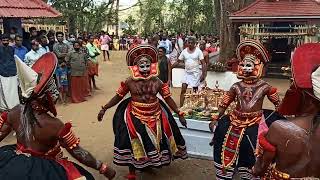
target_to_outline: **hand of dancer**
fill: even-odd
[[[217,122],[218,122],[219,118],[219,115],[212,115],[211,118],[212,121],[210,122],[209,127],[210,131],[213,132],[214,132],[215,127]]]
[[[209,125],[209,128],[212,133],[213,133],[216,125],[217,121],[211,121]]]
[[[104,113],[105,115],[106,110],[103,106],[98,115],[98,121],[102,121],[103,119]]]
[[[100,173],[101,174],[102,174],[107,178],[110,180],[111,180],[115,177],[116,173],[116,171],[112,168],[106,165],[107,164],[102,164],[100,170],[99,169]]]
[[[103,175],[106,177],[110,180],[113,180],[111,179],[115,178],[116,174],[116,171],[113,169],[109,167],[108,171]]]
[[[184,117],[184,112],[180,111],[178,115],[179,115],[179,120],[182,125],[187,128],[187,122],[185,118]]]

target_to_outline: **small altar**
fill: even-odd
[[[213,89],[207,87],[202,90],[198,92],[185,93],[185,101],[183,107],[179,110],[184,112],[187,123],[187,129],[180,124],[179,119],[175,113],[174,115],[175,119],[184,138],[186,142],[187,150],[189,156],[192,157],[203,159],[213,160],[213,147],[209,145],[214,135],[209,129],[209,125],[211,121],[211,116],[218,113],[218,107],[223,98],[226,91],[222,89],[219,89],[220,84],[218,80]],[[235,108],[236,104],[232,103],[226,111],[228,113]]]

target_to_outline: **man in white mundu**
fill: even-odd
[[[14,58],[14,51],[13,47],[9,46],[9,35],[6,34],[2,36],[2,45],[0,45],[0,112],[8,110],[12,108],[20,103],[18,93],[18,79],[16,75],[17,73],[16,66]]]
[[[193,91],[197,92],[199,85],[200,87],[200,83],[204,81],[206,76],[206,65],[204,61],[204,57],[202,51],[197,47],[196,46],[196,39],[195,37],[192,37],[188,38],[188,47],[182,51],[178,59],[180,61],[184,61],[185,67],[185,72],[184,77],[182,81],[182,86],[180,98],[180,106],[182,107],[184,103],[185,98],[184,96],[186,92],[188,86],[193,88]]]

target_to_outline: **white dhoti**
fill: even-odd
[[[181,82],[186,84],[190,87],[194,88],[195,87],[199,87],[200,83],[201,72],[200,71],[198,72],[187,72],[185,71],[184,77]]]
[[[7,110],[11,109],[17,105],[20,104],[18,92],[18,80],[17,76],[7,77],[0,76],[0,110]]]
[[[101,45],[101,50],[104,51],[109,51],[109,45],[107,44],[103,44],[105,45]]]

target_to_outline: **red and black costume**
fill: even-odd
[[[178,158],[186,159],[187,157],[185,142],[171,112],[164,102],[157,98],[154,102],[150,103],[136,102],[131,97],[122,101],[118,106],[113,119],[113,128],[115,136],[114,151],[114,163],[121,166],[131,166],[137,169],[142,169],[148,167],[159,167],[170,164],[173,159]],[[150,46],[137,46],[129,51],[127,57],[127,61],[131,74],[131,79],[136,82],[158,77],[157,50]],[[151,59],[150,74],[147,78],[139,73],[139,68],[136,63],[141,57]],[[120,97],[126,96],[130,91],[128,85],[123,81],[116,94]],[[162,96],[164,98],[171,96],[168,84],[163,83],[160,91],[159,92]]]
[[[263,100],[265,96],[277,107],[281,103],[276,89],[263,80],[261,80],[264,64],[268,62],[268,54],[262,45],[256,41],[248,40],[240,43],[237,49],[237,53],[240,63],[238,70],[238,78],[243,80],[242,81],[235,83],[225,95],[220,105],[219,111],[220,115],[218,116],[213,116],[214,120],[218,120],[218,124],[214,133],[214,159],[216,170],[216,175],[217,179],[232,179],[236,168],[239,172],[239,174],[242,179],[255,179],[251,173],[251,169],[255,162],[255,151],[259,126],[262,123],[269,127],[271,123],[277,119],[281,119],[281,116],[271,110],[263,110],[262,107]],[[236,102],[236,108],[226,116],[223,116],[224,112],[232,102]]]
[[[25,130],[28,129],[28,126],[33,126],[29,132],[34,139],[33,130],[35,124],[30,123],[30,116],[26,115],[30,110],[35,113],[40,114],[44,114],[49,112],[56,117],[57,113],[53,102],[58,98],[58,91],[52,77],[57,65],[57,60],[55,55],[51,53],[47,53],[40,58],[32,67],[32,70],[27,68],[25,64],[21,62],[17,63],[17,67],[21,86],[23,90],[23,95],[25,99],[25,104],[16,106],[13,110],[18,109],[20,113],[19,122],[19,126],[22,126],[18,130],[14,129],[17,133],[17,137],[20,137],[22,131],[23,138],[17,138],[17,142],[16,145],[7,145],[0,148],[0,180],[24,180],[35,179],[58,180],[79,180],[84,179],[89,180],[94,178],[88,171],[64,157],[61,147],[71,149],[78,147],[80,140],[74,134],[71,129],[71,123],[66,123],[61,129],[56,138],[49,142],[40,142],[51,148],[45,152],[36,151],[29,147],[30,141],[27,141],[24,137],[28,136]],[[0,119],[0,129],[5,126],[13,126],[9,121],[9,112],[2,112]],[[47,106],[42,106],[34,102],[43,100],[47,102]],[[40,124],[41,118],[34,123]],[[28,79],[28,83],[21,83],[21,82]],[[29,85],[35,83],[33,87]],[[35,78],[32,82],[33,75]],[[32,119],[36,119],[34,115]]]

